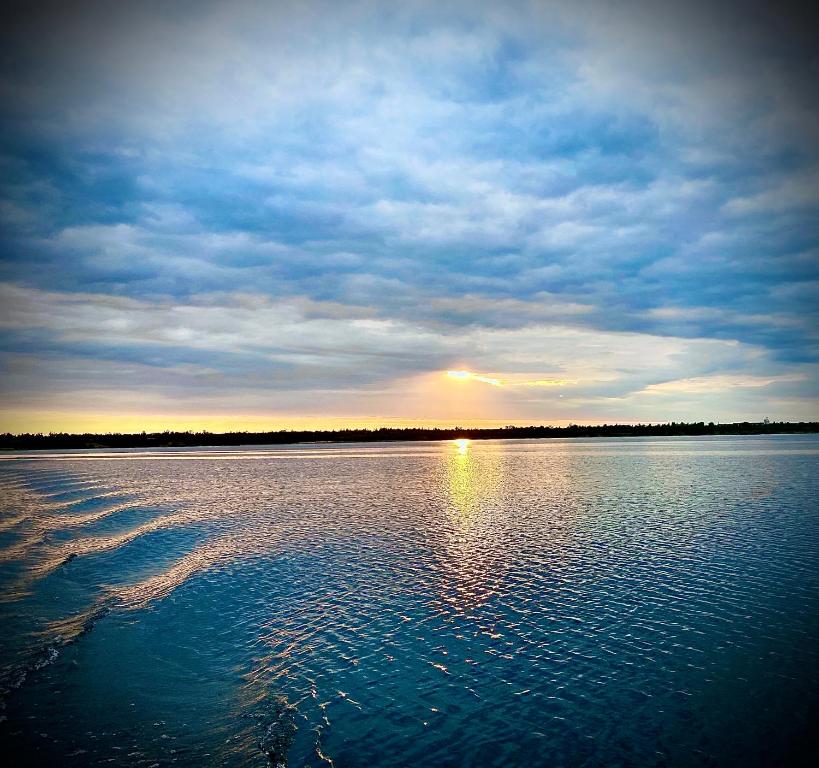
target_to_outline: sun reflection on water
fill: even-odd
[[[491,450],[470,450],[470,440],[461,439],[454,441],[456,450],[445,455],[445,478],[448,500],[446,512],[448,519],[443,540],[442,564],[445,599],[460,611],[482,603],[494,592],[494,585],[502,571],[500,564],[505,527],[505,515],[500,492],[503,473],[503,456]]]
[[[471,441],[466,438],[460,438],[453,441],[457,449],[459,454],[463,455],[467,453],[469,449]]]

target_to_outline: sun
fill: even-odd
[[[463,455],[467,453],[469,449],[471,441],[466,438],[461,438],[453,440],[453,441],[458,451],[458,453]]]

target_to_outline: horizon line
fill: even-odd
[[[211,447],[256,444],[278,445],[305,442],[339,442],[442,441],[457,439],[519,439],[605,437],[744,435],[795,434],[819,433],[819,421],[779,422],[767,420],[756,422],[686,422],[571,424],[564,426],[534,425],[473,428],[457,426],[449,427],[408,427],[348,428],[329,430],[296,430],[286,429],[257,432],[239,431],[216,433],[206,431],[172,431],[124,433],[42,433],[0,434],[0,450],[7,451],[17,450],[170,447]]]

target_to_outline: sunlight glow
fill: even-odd
[[[453,441],[458,451],[458,453],[464,455],[468,452],[470,444],[470,440],[466,438],[460,438]]]
[[[549,379],[539,379],[537,380],[523,381],[519,383],[519,386],[526,387],[559,387],[576,384],[577,380]]]
[[[465,381],[471,380],[489,384],[493,386],[499,387],[503,386],[502,380],[477,374],[464,370],[449,370],[446,375],[450,378]]]
[[[560,387],[578,383],[576,380],[564,379],[547,379],[521,380],[519,374],[510,374],[511,378],[501,379],[474,373],[467,370],[448,370],[445,375],[449,378],[461,381],[475,381],[488,384],[497,387]]]

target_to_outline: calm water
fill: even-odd
[[[18,765],[264,766],[268,764],[358,766],[753,766],[795,764],[816,741],[812,734],[819,711],[819,437],[481,442],[460,448],[452,443],[67,453],[0,459],[0,682],[3,704],[0,746],[19,755]]]

